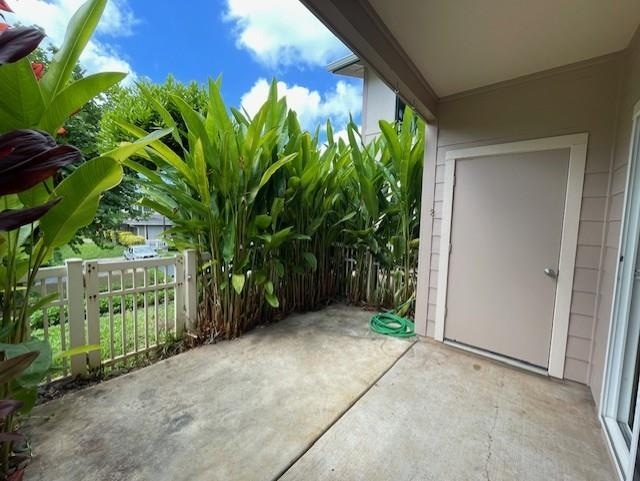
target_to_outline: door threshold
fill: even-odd
[[[550,378],[548,370],[520,361],[504,356],[503,356],[484,350],[453,341],[444,339],[443,343],[448,346],[478,355],[502,363],[540,375]]]

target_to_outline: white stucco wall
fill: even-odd
[[[364,76],[363,99],[362,122],[362,134],[365,144],[380,133],[379,122],[382,119],[391,121],[394,120],[396,97],[395,93],[370,69],[366,67]]]

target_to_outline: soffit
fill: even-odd
[[[369,0],[370,5],[438,97],[449,95],[600,56],[624,49],[628,44],[640,22],[640,1],[635,0],[395,0]]]

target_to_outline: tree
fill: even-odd
[[[118,125],[123,122],[133,124],[146,131],[152,131],[163,127],[165,123],[161,116],[148,99],[153,98],[167,110],[176,124],[180,135],[184,137],[187,129],[181,116],[172,99],[177,96],[182,99],[198,113],[205,115],[207,106],[208,96],[206,90],[200,85],[194,81],[184,84],[176,80],[170,74],[162,84],[155,84],[148,80],[144,80],[131,87],[121,87],[112,91],[109,97],[109,104],[103,108],[98,137],[99,150],[104,151],[111,150],[124,141],[131,141],[135,138],[127,133]],[[175,151],[180,152],[181,148],[173,138],[167,138],[164,142]]]

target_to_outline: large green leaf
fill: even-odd
[[[294,158],[297,156],[297,153],[286,156],[280,159],[269,166],[264,172],[260,180],[259,185],[251,190],[251,196],[250,200],[253,201],[257,195],[259,191],[271,178],[275,173]]]
[[[50,248],[59,247],[68,243],[73,237],[78,229],[89,224],[93,219],[97,209],[101,194],[105,191],[114,187],[121,181],[123,174],[122,166],[116,161],[107,157],[99,157],[83,164],[56,187],[53,195],[61,197],[62,201],[49,211],[40,221],[40,227],[43,233],[44,244]]]
[[[33,351],[38,353],[19,375],[15,376],[15,381],[20,385],[27,388],[36,388],[48,373],[51,367],[52,359],[52,354],[51,347],[48,342],[33,338],[34,339],[18,344],[0,344],[0,351],[4,351],[7,359],[16,358],[26,355],[31,359]]]
[[[135,154],[148,145],[151,145],[159,141],[159,139],[167,135],[170,131],[170,129],[158,129],[140,138],[133,142],[127,142],[123,143],[118,147],[104,154],[103,157],[108,157],[119,162],[123,163],[131,156]]]
[[[192,172],[182,158],[178,155],[165,144],[158,140],[149,144],[152,147],[165,163],[177,170],[191,185],[195,186],[196,182]],[[126,132],[136,137],[141,138],[150,135],[147,132],[132,124],[125,122],[116,121],[116,124],[122,128]]]
[[[182,146],[182,140],[178,129],[176,123],[171,114],[153,94],[146,84],[142,83],[136,84],[147,100],[153,107],[156,112],[160,115],[166,127],[172,129],[172,136],[178,145]]]
[[[200,113],[194,110],[192,106],[188,104],[184,99],[176,95],[171,95],[171,100],[178,109],[182,116],[189,133],[195,136],[195,138],[199,139],[204,142],[207,137],[207,134],[205,126],[205,120]]]
[[[244,287],[245,283],[245,275],[241,273],[239,274],[233,274],[232,277],[232,285],[237,294],[241,293]]]
[[[402,148],[396,131],[394,126],[390,123],[386,121],[382,120],[378,122],[381,130],[381,131],[386,141],[392,157],[399,160],[402,156]]]
[[[100,19],[108,0],[87,0],[72,17],[68,25],[64,41],[60,49],[55,55],[48,69],[40,81],[45,97],[50,100],[65,87],[71,76],[74,68],[82,52],[89,41]]]
[[[280,304],[277,296],[273,294],[270,294],[265,292],[265,298],[268,304],[273,308],[278,308]]]
[[[0,361],[0,384],[5,384],[13,380],[23,373],[40,354],[36,351],[31,351]]]
[[[123,73],[103,72],[85,77],[71,84],[65,88],[55,96],[44,113],[39,123],[40,128],[52,134],[60,127],[69,116],[86,104],[90,100],[119,82],[128,74]]]
[[[45,108],[40,88],[28,60],[24,59],[17,62],[0,66],[0,86],[2,86],[2,94],[0,98],[0,133],[15,129],[32,127],[36,126]]]

